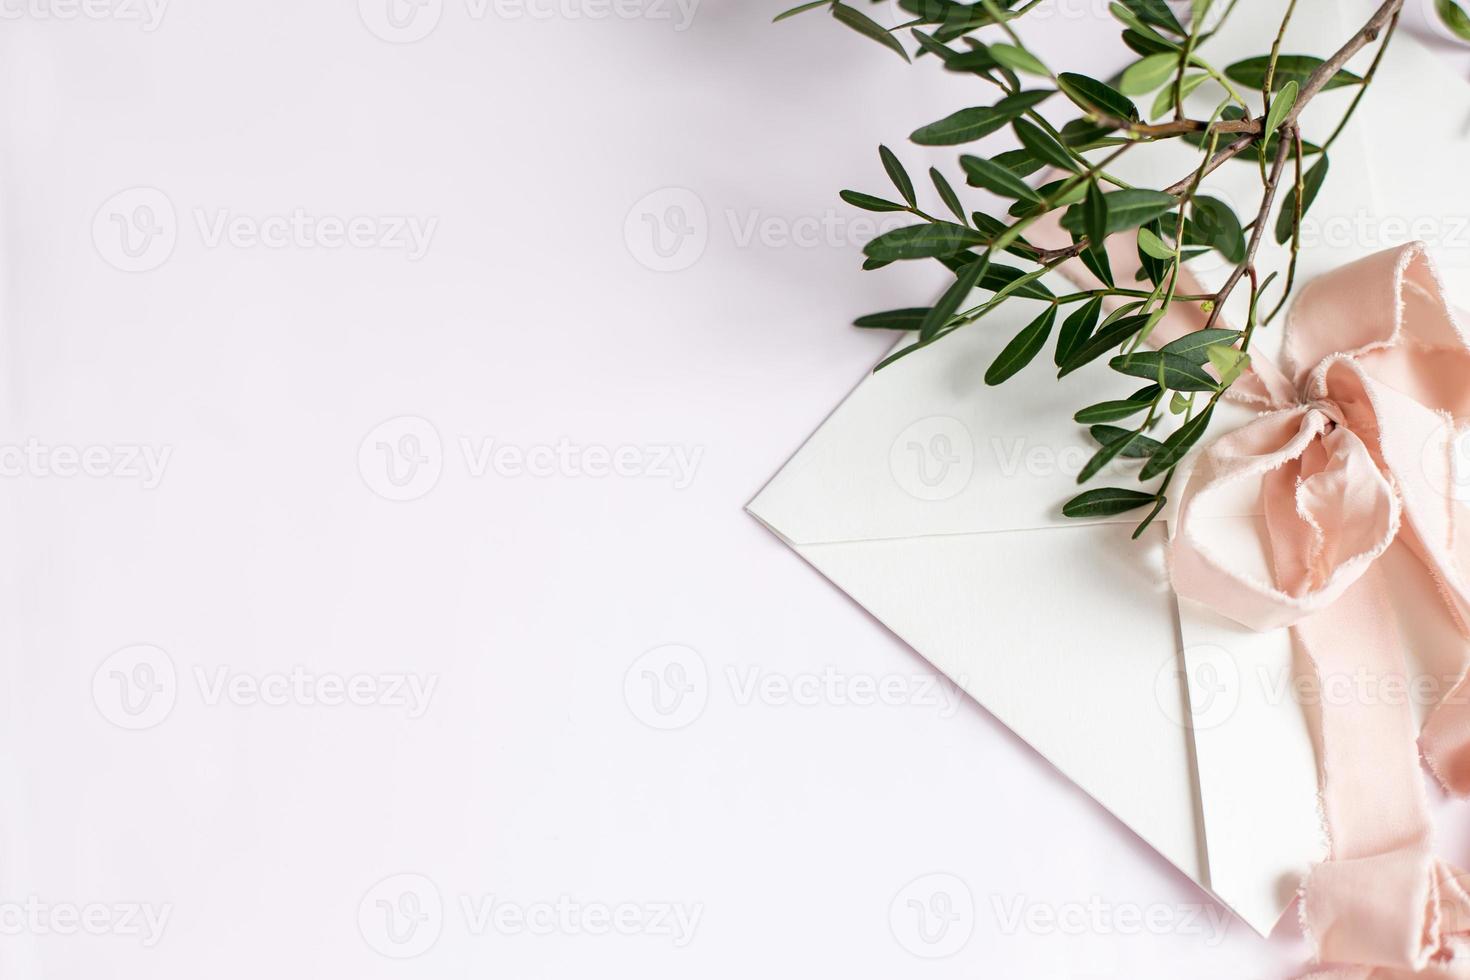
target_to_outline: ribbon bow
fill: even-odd
[[[1408,680],[1397,613],[1389,597],[1385,553],[1402,543],[1433,580],[1453,631],[1470,638],[1470,534],[1458,534],[1470,511],[1458,498],[1454,465],[1458,430],[1470,417],[1470,340],[1450,309],[1424,247],[1414,244],[1368,257],[1323,276],[1304,289],[1287,319],[1283,368],[1258,357],[1237,395],[1266,409],[1257,419],[1205,448],[1183,494],[1170,562],[1175,590],[1248,627],[1261,631],[1289,627],[1320,673]],[[1323,962],[1351,964],[1313,976],[1346,980],[1408,976],[1470,978],[1470,879],[1434,856],[1412,710],[1405,697],[1321,705],[1322,799],[1331,855],[1308,874],[1302,886],[1302,923]],[[1452,693],[1432,711],[1417,742],[1433,772],[1452,793],[1470,793],[1470,687],[1462,661]],[[1243,494],[1257,497],[1265,514],[1261,557],[1253,560],[1209,517]]]

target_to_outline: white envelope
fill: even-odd
[[[865,379],[749,505],[750,512],[1180,869],[1264,935],[1289,905],[1303,871],[1323,855],[1312,736],[1304,712],[1289,692],[1296,665],[1288,632],[1254,634],[1173,596],[1164,571],[1165,521],[1130,541],[1141,511],[1086,523],[1061,518],[1059,505],[1078,492],[1074,476],[1096,448],[1070,415],[1085,404],[1126,395],[1139,386],[1099,365],[1053,382],[1049,352],[1001,389],[984,386],[983,373],[1000,349],[1039,309],[1033,301],[1012,300],[996,314]],[[1301,258],[1301,281],[1347,260],[1424,235],[1425,220],[1439,215],[1445,244],[1455,245],[1453,223],[1470,215],[1470,197],[1456,171],[1466,149],[1461,135],[1470,120],[1470,87],[1410,37],[1400,34],[1351,127],[1334,149],[1330,178],[1309,216],[1316,236]],[[1284,51],[1326,55],[1368,17],[1374,3],[1302,0]],[[1272,0],[1241,0],[1230,29],[1210,41],[1203,53],[1219,67],[1266,49],[1281,12]],[[1113,169],[1123,177],[1171,183],[1185,172],[1192,155],[1181,147],[1176,155],[1137,150]],[[1259,176],[1248,163],[1230,163],[1206,184],[1248,216],[1259,202]],[[1303,117],[1309,136],[1328,133],[1352,95],[1345,90],[1323,94]],[[1449,277],[1470,280],[1470,250],[1439,249]],[[1221,517],[1222,527],[1255,521],[1253,501]],[[1286,251],[1267,241],[1262,268],[1285,268]],[[1090,486],[1127,485],[1135,478],[1128,471],[1098,476]],[[1280,320],[1257,341],[1264,353],[1279,345]],[[1411,587],[1414,565],[1389,556]],[[1219,280],[1225,268],[1196,270],[1205,281]],[[1058,292],[1071,290],[1060,278],[1048,282]]]

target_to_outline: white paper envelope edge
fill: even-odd
[[[748,507],[809,561],[1192,879],[1210,889],[1211,877],[1187,719],[1188,708],[1174,608],[1161,563],[1162,528],[1132,542],[1135,515],[1083,525],[1060,517],[1059,504],[1076,492],[1075,473],[1093,451],[1069,415],[1075,408],[1131,389],[1127,379],[1095,370],[1055,382],[989,388],[980,381],[986,366],[1033,312],[1016,302],[985,321],[865,379]],[[1219,896],[1256,929],[1269,930],[1282,909]]]

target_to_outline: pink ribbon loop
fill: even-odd
[[[1397,623],[1378,560],[1395,542],[1405,544],[1427,569],[1455,626],[1470,638],[1470,541],[1457,532],[1470,515],[1456,493],[1453,440],[1470,415],[1470,342],[1450,308],[1423,247],[1416,244],[1367,257],[1305,287],[1287,319],[1283,368],[1257,360],[1247,395],[1271,409],[1203,450],[1185,489],[1170,557],[1175,590],[1256,631],[1290,627],[1320,673],[1356,670],[1403,677],[1407,674]],[[1432,857],[1432,834],[1418,766],[1420,749],[1447,789],[1470,791],[1470,709],[1449,698],[1433,711],[1419,740],[1408,704],[1364,703],[1321,706],[1323,809],[1332,841],[1331,855],[1303,881],[1302,918],[1322,960],[1351,966],[1316,977],[1470,976],[1470,904],[1459,872]],[[1217,522],[1242,495],[1255,499],[1266,518],[1258,549],[1239,547],[1239,522]],[[1470,689],[1463,664],[1456,692]]]

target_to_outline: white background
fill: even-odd
[[[904,134],[977,99],[973,83],[900,60],[815,13],[772,27],[769,0],[624,3],[529,0],[524,5],[445,0],[395,34],[379,0],[174,0],[154,22],[140,5],[9,2],[0,29],[1,443],[61,456],[6,457],[0,547],[0,973],[7,977],[737,977],[1266,977],[1286,974],[1303,953],[1290,924],[1268,943],[1249,933],[974,704],[938,698],[929,667],[741,511],[749,498],[891,342],[847,327],[853,315],[923,302],[941,281],[928,269],[859,273],[866,218],[836,201],[842,186],[888,194],[874,148],[889,142],[921,179],[928,162]],[[1056,62],[1105,73],[1125,63],[1095,5],[1073,1],[1027,36]],[[274,248],[250,242],[249,230],[298,211],[316,220],[367,217],[358,245],[307,236]],[[323,705],[335,677],[389,701],[406,675],[433,687],[426,704]],[[419,932],[384,933],[384,908],[409,890],[421,898]],[[250,687],[295,671],[326,684],[269,704]],[[420,257],[381,244],[399,216],[433,230]],[[517,930],[514,918],[560,902],[591,918]],[[953,917],[935,944],[915,933],[915,906],[944,912]],[[99,904],[96,935],[64,932],[67,912]],[[123,916],[132,904],[168,916],[160,937]],[[528,473],[513,460],[561,444],[565,457]],[[627,934],[594,934],[599,913],[625,916]],[[66,450],[91,451],[93,474],[69,474]],[[859,704],[867,684],[887,684],[897,703]],[[168,457],[152,478],[129,458],[145,450]],[[623,447],[622,475],[583,472]],[[662,910],[698,917],[690,935]]]

